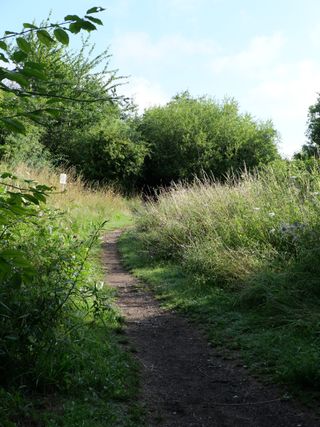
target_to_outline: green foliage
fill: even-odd
[[[26,132],[25,125],[21,118],[25,117],[36,122],[43,113],[54,114],[54,109],[50,107],[52,99],[61,100],[61,96],[50,80],[50,75],[45,72],[45,66],[41,62],[32,60],[33,50],[32,40],[38,40],[39,43],[48,49],[56,47],[57,42],[67,46],[69,42],[69,37],[68,33],[77,33],[81,31],[91,31],[96,29],[96,24],[100,25],[103,23],[99,19],[91,17],[91,13],[95,13],[105,10],[99,7],[89,9],[85,17],[81,18],[76,15],[67,15],[62,23],[58,24],[47,23],[39,26],[32,24],[24,23],[22,32],[6,31],[4,36],[0,40],[1,60],[5,63],[13,63],[16,67],[12,70],[2,66],[0,68],[0,91],[11,94],[14,100],[18,101],[22,106],[21,110],[10,114],[10,109],[7,116],[1,115],[0,120],[3,126],[12,131],[22,133]],[[44,101],[39,109],[30,108],[30,100],[32,105],[34,98]],[[42,90],[41,83],[45,81],[47,87],[51,85],[51,90]],[[11,40],[15,40],[15,47],[8,44]]]
[[[93,246],[94,238],[82,245],[68,232],[62,232],[63,219],[60,214],[45,208],[44,204],[51,189],[46,186],[36,184],[29,180],[18,181],[16,177],[6,172],[1,177],[0,197],[1,209],[0,215],[1,233],[0,264],[0,278],[1,284],[0,299],[1,303],[0,314],[1,329],[0,338],[1,382],[5,384],[8,379],[12,385],[17,381],[36,381],[38,384],[47,380],[45,372],[38,371],[37,360],[44,353],[51,351],[59,345],[59,334],[62,340],[69,335],[67,324],[72,322],[68,316],[72,315],[71,300],[79,300],[78,305],[84,304],[84,298],[78,288],[78,282],[84,269],[89,249]]]
[[[248,168],[268,163],[278,157],[275,141],[276,132],[270,122],[262,123],[255,122],[249,114],[241,115],[237,104],[234,100],[226,100],[220,104],[209,98],[193,98],[186,92],[173,98],[166,106],[152,108],[146,111],[141,120],[140,130],[144,139],[150,147],[150,153],[146,159],[143,180],[144,185],[168,185],[171,181],[190,180],[196,175],[200,176],[204,173],[220,178],[230,170],[237,170],[243,168],[245,163]]]
[[[315,104],[310,106],[309,109],[307,128],[306,135],[309,140],[307,144],[303,145],[301,151],[295,154],[294,158],[306,161],[313,158],[319,159],[320,135],[320,121],[319,117],[320,109],[320,99],[319,95]]]
[[[309,139],[311,147],[312,146],[314,146],[319,148],[320,144],[320,123],[319,119],[320,107],[320,97],[318,97],[317,102],[309,108],[308,123],[307,135]]]
[[[36,118],[34,111],[31,118],[38,121],[38,131],[34,133],[34,127],[28,126],[26,130],[26,136],[33,140],[37,139],[38,153],[42,145],[44,153],[49,152],[52,163],[66,167],[72,167],[87,180],[103,183],[111,182],[122,187],[128,192],[132,189],[140,173],[146,152],[145,144],[141,143],[141,136],[137,129],[136,121],[125,112],[120,98],[116,98],[115,91],[118,78],[114,71],[109,71],[109,55],[108,50],[95,57],[91,56],[93,50],[85,40],[79,53],[70,53],[63,47],[43,46],[32,34],[27,38],[33,50],[28,59],[33,63],[42,64],[44,73],[49,76],[47,80],[38,81],[34,87],[38,92],[50,93],[53,84],[59,92],[60,102],[56,102],[50,116],[42,111]],[[4,137],[4,146],[2,151],[6,156],[6,160],[11,159],[16,162],[20,160],[23,152],[29,150],[18,143],[21,151],[12,149],[12,141]],[[102,101],[98,103],[91,103],[93,99]],[[42,104],[37,102],[39,112]],[[34,156],[34,164],[39,156]],[[97,66],[103,71],[97,72]],[[23,138],[15,138],[21,142]],[[87,101],[91,102],[89,109]],[[4,100],[9,103],[7,96]],[[63,108],[63,114],[59,113]],[[53,112],[57,113],[54,117]]]
[[[75,129],[70,138],[67,145],[62,143],[58,153],[65,162],[70,165],[75,166],[80,173],[88,180],[103,183],[110,183],[118,185],[126,192],[133,190],[138,177],[140,175],[146,151],[145,145],[141,142],[140,135],[133,124],[128,121],[124,121],[113,115],[100,120],[102,121],[89,129]]]
[[[78,183],[69,182],[71,195],[52,193],[52,187],[42,186],[31,180],[21,180],[10,173],[3,173],[1,177],[0,194],[1,215],[0,272],[0,403],[1,421],[14,426],[15,420],[53,425],[77,426],[80,418],[87,427],[93,419],[97,425],[141,425],[139,410],[119,402],[129,400],[136,391],[136,369],[129,357],[119,347],[114,333],[121,328],[121,319],[113,306],[114,293],[101,282],[103,274],[99,266],[100,253],[98,247],[99,229],[94,229],[94,224],[108,213],[112,221],[107,227],[116,227],[128,221],[127,215],[117,212],[125,202],[115,195],[80,190]],[[48,207],[45,203],[48,195],[51,200],[57,199],[69,207],[68,213]],[[54,399],[54,408],[49,407],[46,401]],[[74,199],[79,199],[79,209]],[[70,199],[68,204],[63,198]]]
[[[169,191],[162,191],[157,202],[149,201],[138,217],[138,227],[134,234],[138,242],[134,250],[137,260],[126,251],[131,266],[137,267],[141,277],[152,281],[168,299],[170,304],[185,310],[206,325],[209,335],[215,342],[240,348],[252,367],[295,389],[319,392],[319,367],[315,362],[319,357],[319,272],[319,252],[320,224],[319,220],[320,170],[316,161],[313,166],[300,162],[291,162],[280,161],[253,176],[248,175],[239,181],[230,178],[224,185],[208,181],[203,182],[197,181],[188,186],[177,185]]]
[[[112,294],[101,284],[97,259],[92,254],[104,223],[99,226],[93,223],[93,217],[72,219],[62,211],[47,207],[46,202],[53,188],[28,179],[19,179],[10,172],[0,174],[0,401],[1,425],[63,425],[67,426],[86,425],[140,425],[138,412],[129,413],[115,401],[129,399],[135,391],[136,379],[133,365],[118,347],[112,331],[120,329],[120,318],[112,306]],[[0,61],[13,63],[15,68],[0,67],[0,132],[1,156],[13,160],[23,160],[36,148],[42,166],[44,147],[39,142],[44,132],[43,126],[52,118],[57,119],[71,101],[83,102],[112,101],[106,88],[113,78],[104,84],[103,100],[95,95],[102,89],[96,76],[88,79],[87,91],[81,88],[82,80],[68,79],[68,74],[59,72],[63,62],[53,64],[63,51],[59,44],[68,45],[69,33],[93,30],[103,23],[90,15],[104,9],[95,7],[88,10],[85,19],[71,14],[60,24],[47,23],[40,26],[25,23],[22,32],[6,32],[0,43]],[[55,400],[56,408],[48,410],[48,401]],[[62,399],[61,393],[68,394],[71,400]],[[7,40],[15,40],[12,45],[7,44]],[[127,220],[119,215],[119,221]],[[32,162],[37,157],[32,153]],[[69,67],[69,75],[74,71]]]

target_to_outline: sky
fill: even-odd
[[[249,113],[257,120],[271,120],[280,135],[279,149],[284,156],[289,157],[306,143],[306,125],[309,106],[316,102],[320,88],[320,0],[99,0],[59,0],[51,1],[27,0],[1,1],[0,35],[6,30],[19,30],[23,22],[41,21],[52,10],[52,21],[60,20],[67,14],[83,15],[92,6],[102,6],[107,10],[97,15],[105,24],[90,36],[98,53],[107,48],[112,55],[110,67],[119,70],[119,75],[127,76],[126,83],[121,89],[126,96],[133,96],[141,112],[152,105],[163,105],[178,93],[187,90],[194,96],[208,95],[218,101],[226,97],[235,99],[239,104],[241,113]],[[80,45],[80,38],[75,35],[72,47],[76,50]]]

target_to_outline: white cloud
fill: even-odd
[[[233,71],[256,74],[257,72],[264,71],[265,67],[272,65],[280,56],[285,44],[285,39],[282,34],[278,33],[269,36],[258,36],[253,38],[246,49],[231,55],[227,55],[215,58],[211,63],[212,70],[216,73],[222,73],[228,71]]]
[[[308,109],[316,100],[318,91],[320,91],[320,61],[303,58],[299,60],[285,61],[285,49],[287,41],[281,33],[276,33],[270,36],[258,36],[252,39],[244,49],[231,55],[226,55],[214,58],[211,62],[211,68],[215,74],[223,76],[227,74],[229,78],[242,82],[242,86],[238,88],[237,98],[241,106],[250,112],[254,112],[255,116],[265,119],[271,118],[279,131],[283,142],[280,148],[283,154],[290,155],[299,150],[306,141],[305,133]]]
[[[144,78],[133,78],[128,85],[125,86],[125,92],[126,96],[133,98],[135,103],[138,105],[138,109],[140,113],[143,113],[144,109],[157,105],[163,105],[168,102],[170,98],[166,92],[162,89],[160,85],[154,83]]]
[[[282,152],[290,155],[299,150],[301,146],[306,140],[305,134],[308,109],[317,99],[317,93],[320,89],[320,62],[309,60],[304,60],[294,63],[284,64],[269,70],[269,77],[264,79],[249,91],[246,100],[246,104],[252,106],[251,109],[257,113],[262,113],[272,118],[277,128],[281,130],[283,143]]]
[[[134,58],[137,62],[138,60],[147,61],[162,61],[169,57],[180,55],[185,55],[189,56],[198,55],[210,55],[218,51],[216,43],[211,40],[195,40],[189,39],[178,34],[164,36],[159,39],[154,41],[146,32],[133,32],[131,33],[127,33],[116,38],[113,44],[115,53],[117,51],[117,57],[124,59]]]

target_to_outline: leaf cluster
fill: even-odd
[[[56,108],[52,105],[56,100],[60,101],[67,100],[75,100],[75,97],[64,97],[53,87],[48,90],[43,90],[41,83],[46,82],[50,86],[50,76],[47,74],[45,64],[31,59],[34,50],[34,46],[32,42],[34,38],[42,45],[49,49],[55,48],[59,44],[66,46],[69,44],[69,34],[76,34],[82,31],[90,32],[97,29],[97,25],[103,25],[102,21],[92,15],[105,10],[99,6],[88,9],[83,19],[77,15],[66,15],[62,23],[47,23],[39,26],[29,23],[24,23],[22,32],[18,32],[6,31],[4,35],[0,40],[0,59],[8,66],[0,66],[0,92],[10,93],[15,98],[19,100],[33,99],[39,99],[44,101],[40,108],[31,108],[27,103],[27,108],[22,108],[12,114],[1,114],[0,119],[3,126],[13,132],[20,133],[26,133],[26,128],[23,119],[24,118],[38,123],[44,113],[56,117],[62,108]],[[7,43],[13,41],[14,45]]]

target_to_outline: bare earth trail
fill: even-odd
[[[182,317],[172,312],[162,309],[151,293],[147,292],[132,275],[123,268],[116,244],[121,231],[116,231],[105,237],[104,252],[108,283],[118,291],[118,304],[126,320],[125,332],[129,342],[136,350],[136,356],[142,372],[142,387],[140,399],[147,410],[147,426],[216,427],[320,427],[320,421],[295,406],[293,402],[282,400],[277,391],[262,385],[249,376],[246,370],[229,361],[224,360],[215,350],[210,347],[202,334]]]

